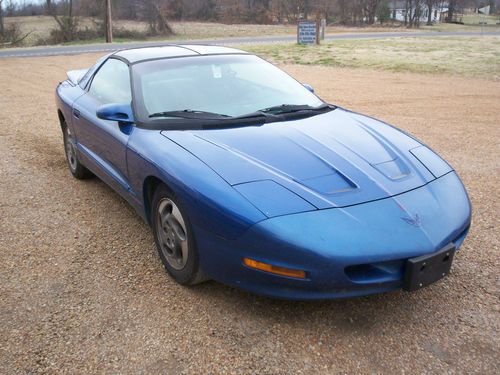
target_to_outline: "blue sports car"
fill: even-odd
[[[429,148],[411,136],[381,121],[323,102],[308,85],[301,84],[273,65],[254,55],[231,48],[195,45],[172,45],[124,50],[105,56],[89,69],[68,72],[68,79],[58,85],[56,95],[58,112],[69,168],[74,177],[81,179],[96,175],[118,192],[151,226],[161,260],[171,277],[181,284],[190,285],[211,279],[259,294],[288,299],[318,299],[357,296],[403,288],[412,291],[433,283],[449,273],[453,257],[468,232],[471,219],[471,206],[465,189],[452,167]]]

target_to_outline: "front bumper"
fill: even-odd
[[[357,296],[383,292],[402,288],[404,265],[407,259],[435,252],[452,242],[457,249],[464,240],[470,224],[471,208],[465,189],[454,171],[420,188],[389,198],[344,208],[336,208],[283,216],[265,220],[255,225],[236,240],[225,240],[195,228],[202,267],[209,276],[218,281],[262,295],[290,299],[324,299]],[[243,257],[284,267],[306,271],[307,278],[303,280],[274,275],[248,268],[242,262]]]

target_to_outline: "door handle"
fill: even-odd
[[[80,118],[80,112],[79,110],[74,108],[73,111],[73,116],[78,119]]]

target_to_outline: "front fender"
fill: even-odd
[[[266,217],[218,175],[197,158],[175,143],[161,135],[159,131],[138,128],[134,128],[130,136],[127,152],[127,160],[130,185],[138,196],[144,197],[143,190],[144,182],[148,177],[153,176],[164,182],[176,195],[187,212],[191,222],[194,226],[228,239],[236,238],[248,228]],[[142,199],[143,207],[146,207],[143,197]]]

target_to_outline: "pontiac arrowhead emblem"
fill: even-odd
[[[411,217],[407,218],[406,217],[402,217],[402,221],[403,220],[407,223],[416,227],[420,227],[421,225],[421,219],[419,215],[417,214],[415,214],[415,217]]]

